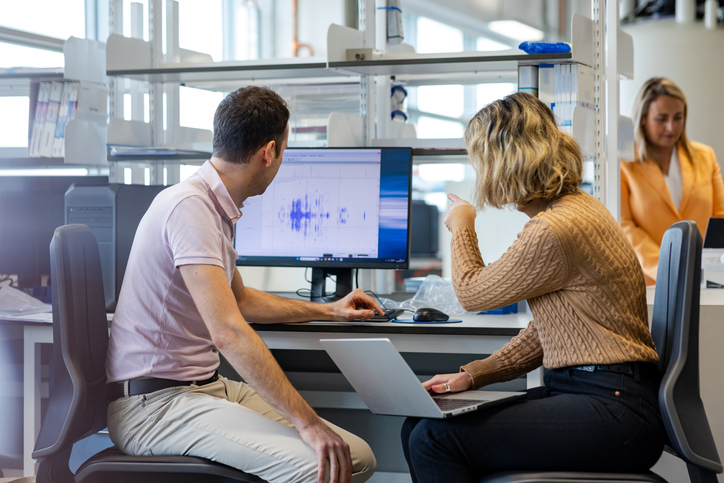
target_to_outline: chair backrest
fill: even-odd
[[[69,450],[73,443],[104,428],[106,424],[106,385],[105,364],[108,341],[108,329],[98,243],[87,225],[65,225],[56,229],[50,247],[54,348],[49,405],[41,426],[33,454],[33,458],[41,458]]]
[[[659,393],[659,404],[672,448],[688,463],[696,466],[715,473],[722,473],[722,467],[700,396],[699,373],[699,315],[702,239],[695,221],[682,221],[671,226],[666,232],[661,243],[652,320],[652,334],[660,359],[660,366],[663,376]]]

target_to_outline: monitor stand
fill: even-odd
[[[352,286],[353,268],[326,268],[312,267],[312,293],[310,297],[312,302],[329,302],[339,300],[348,294],[353,290]],[[336,285],[334,293],[326,295],[326,280],[328,275],[332,275],[336,277]]]

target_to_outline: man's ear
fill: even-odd
[[[267,167],[271,166],[272,161],[274,157],[276,141],[272,140],[265,144],[263,148],[263,157],[265,164]]]

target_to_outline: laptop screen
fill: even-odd
[[[711,217],[708,221],[704,241],[703,248],[707,248],[724,249],[724,217]]]

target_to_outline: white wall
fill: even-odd
[[[672,18],[626,26],[622,28],[634,38],[634,79],[620,81],[620,111],[622,115],[630,116],[632,103],[639,88],[651,77],[662,76],[669,78],[680,86],[687,98],[689,108],[687,131],[690,139],[704,143],[713,147],[721,166],[724,161],[724,98],[723,94],[724,68],[724,29],[705,30],[702,21],[691,24],[677,24]]]

